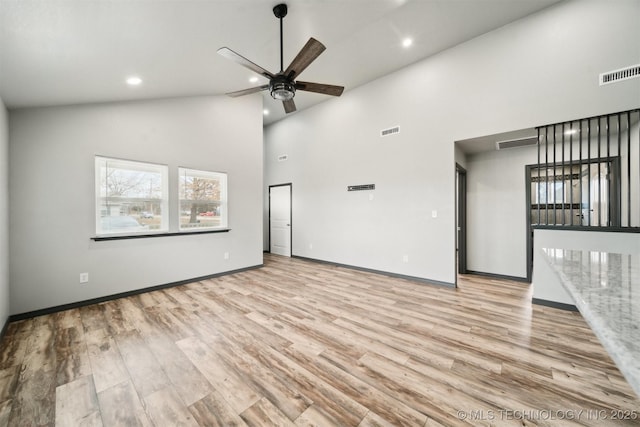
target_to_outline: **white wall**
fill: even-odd
[[[461,150],[456,144],[454,148],[455,163],[459,164],[462,167],[466,169],[467,165],[467,157],[466,153]]]
[[[10,312],[9,275],[9,228],[8,181],[9,173],[8,169],[9,165],[9,141],[8,114],[1,97],[0,99],[0,330],[3,328],[9,316]]]
[[[454,141],[634,108],[640,98],[640,81],[635,79],[603,87],[598,86],[598,73],[637,63],[640,49],[639,2],[635,0],[619,0],[613,8],[610,2],[582,0],[565,2],[451,49],[366,85],[345,92],[343,96],[295,114],[265,129],[265,185],[293,182],[293,254],[453,283],[455,278]],[[373,201],[367,192],[346,192],[347,184],[376,184]],[[399,135],[379,138],[379,130],[395,125],[402,127]],[[289,154],[288,162],[276,162],[279,154]],[[403,263],[403,255],[408,255],[408,263]]]
[[[10,242],[11,312],[15,314],[262,264],[262,109],[260,96],[231,99],[224,97],[204,97],[167,100],[16,110],[10,112]],[[171,230],[177,232],[177,167],[182,166],[197,169],[228,172],[230,233],[95,242],[89,239],[95,234],[94,155],[99,155],[167,164],[170,172]],[[78,284],[80,272],[89,272],[90,282],[85,285]],[[230,260],[223,260],[223,252],[230,252]]]
[[[475,154],[467,157],[467,268],[472,271],[524,278],[527,278],[526,257],[526,232],[527,234],[525,183],[525,165],[537,162],[537,147],[522,147],[513,149]]]

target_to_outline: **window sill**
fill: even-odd
[[[623,227],[601,226],[580,226],[576,225],[572,226],[566,225],[531,225],[532,229],[564,230],[575,231],[584,231],[607,232],[612,232],[635,233],[640,233],[640,227]]]
[[[108,236],[101,236],[91,237],[90,239],[94,241],[99,241],[122,240],[131,239],[150,238],[163,237],[182,236],[200,234],[225,233],[230,231],[232,229],[226,228],[221,229],[204,230],[192,231],[170,232],[165,233],[145,234],[128,235]]]

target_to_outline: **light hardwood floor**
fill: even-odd
[[[263,268],[22,321],[11,323],[0,348],[0,425],[21,426],[46,425],[162,426],[307,425],[331,426],[448,425],[616,425],[639,424],[640,420],[612,421],[615,415],[632,418],[640,406],[638,399],[579,314],[533,305],[528,285],[469,276],[461,279],[457,290],[296,259],[266,255]]]

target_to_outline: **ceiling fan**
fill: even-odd
[[[283,19],[287,14],[287,4],[278,4],[273,9],[274,14],[280,21],[280,72],[274,74],[226,47],[220,48],[217,52],[221,55],[269,79],[269,84],[238,91],[227,93],[228,96],[236,97],[263,91],[268,89],[273,99],[282,100],[285,112],[290,113],[296,111],[296,106],[293,99],[297,90],[306,91],[335,96],[340,96],[345,88],[341,86],[308,82],[296,80],[300,73],[310,65],[326,48],[322,43],[311,37],[285,71],[283,65]]]

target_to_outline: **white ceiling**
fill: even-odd
[[[226,46],[274,73],[279,71],[279,25],[271,10],[278,0],[0,0],[0,95],[8,108],[14,108],[200,95],[217,95],[266,83],[262,78],[257,84],[249,83],[252,72],[216,54],[218,48]],[[560,0],[288,0],[289,12],[284,21],[284,68],[311,36],[326,44],[327,50],[301,74],[300,80],[343,85],[347,91],[424,58],[554,4]],[[264,92],[264,105],[271,113],[265,117],[265,125],[285,116],[281,105]],[[300,110],[333,97],[298,91],[295,101]],[[138,87],[127,87],[125,79],[132,75],[140,76],[144,82]],[[405,36],[413,38],[414,44],[407,50],[400,45]]]

